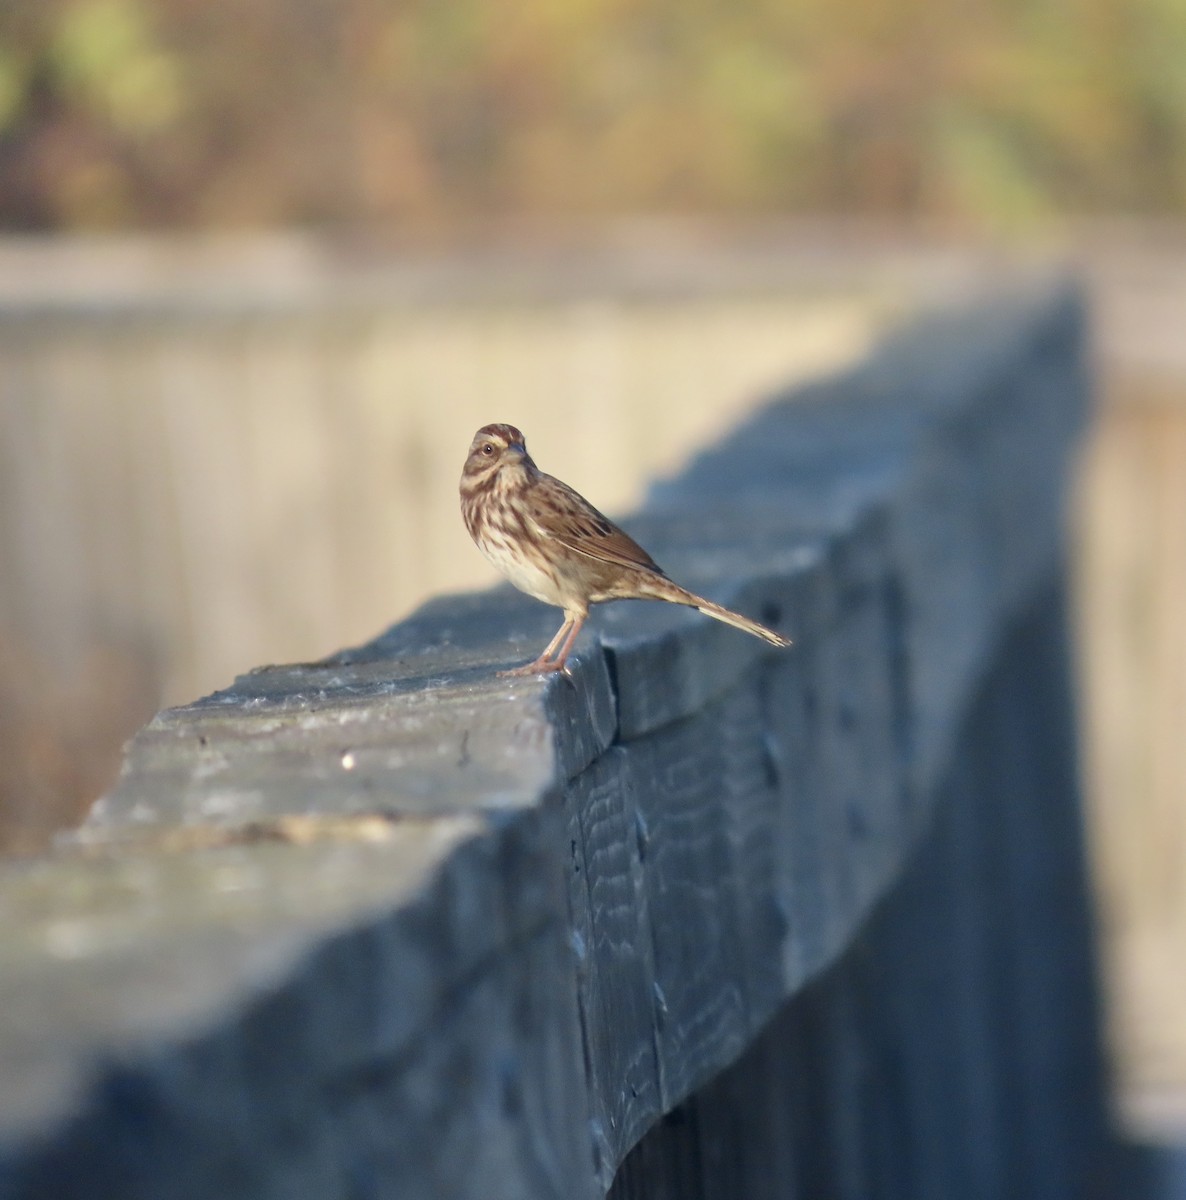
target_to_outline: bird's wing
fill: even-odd
[[[661,575],[665,574],[645,550],[568,485],[548,477],[549,503],[541,503],[533,508],[532,519],[542,536],[555,540],[571,550],[595,560],[628,568],[648,570]]]

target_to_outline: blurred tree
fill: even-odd
[[[354,222],[442,223],[479,213],[562,214],[658,209],[722,212],[826,209],[1013,223],[1089,209],[1178,210],[1186,199],[1186,7],[1178,0],[853,0],[842,7],[812,0],[525,0],[508,7],[486,0],[252,0],[8,0],[0,9],[0,222],[10,227],[189,226]]]

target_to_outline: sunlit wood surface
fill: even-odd
[[[293,238],[163,244],[147,241],[0,244],[0,834],[9,848],[35,849],[111,779],[120,741],[162,702],[189,699],[259,662],[309,659],[368,638],[434,592],[492,582],[456,516],[456,479],[473,428],[492,419],[520,424],[538,460],[612,512],[631,508],[644,487],[774,389],[859,359],[888,322],[921,306],[952,303],[1024,267],[1025,256],[866,229],[819,227],[715,241],[701,230],[638,227],[600,244],[389,258]],[[1186,1129],[1186,336],[1186,240],[1164,229],[1134,237],[1096,229],[1060,248],[1085,271],[1097,308],[1101,413],[1086,452],[1075,520],[1085,743],[1122,1107],[1141,1127]]]

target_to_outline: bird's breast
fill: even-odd
[[[518,589],[546,603],[567,608],[570,598],[561,578],[551,564],[533,546],[531,540],[513,532],[488,524],[475,539],[479,549],[489,562]]]

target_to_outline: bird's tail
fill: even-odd
[[[701,598],[692,596],[696,608],[702,613],[764,640],[776,646],[785,647],[791,645],[791,640],[771,629],[743,615]]]
[[[664,577],[660,585],[653,588],[654,598],[693,607],[702,613],[766,641],[776,646],[786,647],[792,644],[790,639],[747,617],[694,594]]]

